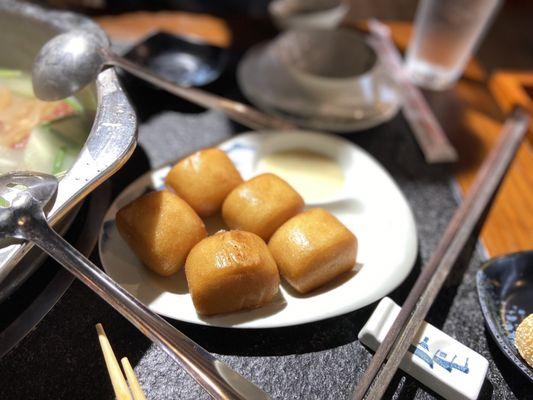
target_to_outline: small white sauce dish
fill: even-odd
[[[281,30],[297,28],[333,28],[339,25],[346,15],[349,9],[348,4],[342,0],[274,0],[269,5],[268,10],[275,25]]]

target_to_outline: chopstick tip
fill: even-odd
[[[528,118],[528,120],[531,116],[531,115],[523,106],[516,104],[512,107],[514,108],[511,110],[510,116],[514,118]]]
[[[104,332],[103,325],[101,323],[97,323],[95,326],[96,330],[99,336],[100,335],[105,335],[105,330]]]

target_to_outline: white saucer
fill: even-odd
[[[319,130],[325,130],[342,133],[364,130],[377,126],[393,118],[399,110],[400,104],[396,86],[381,65],[377,66],[376,75],[378,100],[372,110],[371,114],[362,110],[356,99],[351,103],[335,104],[334,101],[320,101],[310,96],[300,82],[293,78],[281,61],[275,58],[269,50],[269,43],[261,43],[251,48],[240,61],[237,71],[237,78],[239,86],[246,97],[257,107],[267,112],[284,118],[302,127]]]
[[[259,158],[268,153],[291,149],[310,150],[336,159],[344,171],[346,184],[345,199],[320,206],[331,212],[357,235],[359,243],[356,267],[352,273],[345,274],[326,286],[306,295],[299,295],[285,283],[281,285],[280,295],[273,303],[258,309],[211,317],[201,317],[195,312],[183,271],[170,278],[159,277],[143,266],[120,236],[116,228],[115,217],[117,210],[148,191],[163,189],[165,175],[170,171],[168,166],[147,173],[135,181],[118,196],[106,214],[100,234],[99,247],[100,257],[106,272],[122,286],[155,312],[170,318],[198,324],[240,328],[270,328],[302,324],[332,317],[356,310],[378,300],[392,291],[406,278],[414,265],[417,252],[417,235],[412,211],[402,194],[390,176],[377,161],[362,149],[348,141],[331,135],[307,132],[276,132],[244,133],[218,146],[227,153],[246,180],[254,175]],[[209,232],[213,233],[221,227],[220,217],[215,217],[205,221]]]

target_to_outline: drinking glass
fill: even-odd
[[[468,61],[500,6],[502,0],[420,0],[415,19],[414,33],[407,50],[406,61],[406,71],[414,83],[422,87],[435,90],[445,89],[453,85],[459,77]]]

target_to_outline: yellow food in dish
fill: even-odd
[[[193,208],[200,216],[205,217],[210,216],[219,211],[222,204],[228,193],[243,181],[239,173],[232,162],[224,152],[215,148],[210,148],[199,151],[180,161],[172,168],[166,178],[166,185],[171,188]]]
[[[287,181],[272,173],[263,173],[245,182],[227,155],[219,149],[210,148],[198,152],[177,163],[166,176],[166,185],[174,191],[149,192],[117,212],[116,221],[119,232],[142,262],[150,269],[162,276],[172,275],[185,265],[185,274],[193,303],[198,314],[213,315],[260,307],[272,301],[279,290],[280,273],[299,293],[307,293],[327,283],[355,266],[358,244],[355,235],[328,211],[318,208],[301,213],[305,205],[303,198]],[[314,154],[284,153],[271,159],[263,159],[264,166],[271,162],[289,168],[295,156],[300,169],[307,169],[304,165],[316,163]],[[233,230],[219,232],[209,238],[201,216],[208,217],[220,211],[225,225]],[[324,158],[321,165],[338,179],[335,184],[342,186],[344,176]],[[308,194],[317,193],[308,177]]]
[[[119,210],[116,216],[116,220],[118,231],[133,251],[146,266],[156,273],[162,276],[169,276],[175,273],[182,267],[191,248],[208,235],[203,222],[191,207],[183,200],[176,195],[168,191],[161,191],[146,194]]]
[[[300,214],[292,218],[282,225],[274,234],[270,240],[268,246],[278,266],[281,275],[300,293],[306,293],[323,285],[339,275],[350,270],[355,266],[357,249],[357,240],[354,234],[349,230],[336,218],[324,209],[316,208]]]
[[[271,301],[278,291],[279,281],[279,273],[275,262],[265,242],[258,236],[252,233],[239,231],[222,231],[199,242],[190,252],[185,265],[185,271],[194,306],[199,314],[210,315],[260,307]]]
[[[224,221],[230,228],[252,232],[259,236],[266,242],[282,224],[302,210],[304,206],[304,202],[301,196],[284,180],[273,174],[268,173],[259,175],[241,184],[230,193],[225,200],[222,207],[222,214]]]
[[[530,314],[521,322],[516,331],[515,338],[515,345],[523,359],[533,368],[533,314]]]

